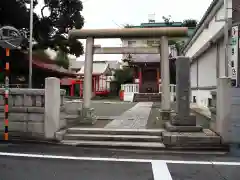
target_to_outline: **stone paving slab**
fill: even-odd
[[[154,102],[140,102],[135,105],[135,106],[128,110],[105,126],[106,129],[142,129],[146,128],[147,123],[149,116],[153,103]]]

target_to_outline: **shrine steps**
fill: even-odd
[[[160,102],[161,100],[161,93],[135,93],[133,98],[133,102]]]

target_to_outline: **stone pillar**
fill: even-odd
[[[202,127],[196,126],[196,117],[192,115],[190,115],[190,59],[186,57],[178,57],[176,61],[176,109],[176,113],[177,114],[172,117],[171,116],[171,121],[166,123],[166,126],[167,130],[172,131],[190,131],[188,132],[195,131],[201,131]]]
[[[60,107],[61,103],[60,90],[60,81],[58,78],[52,77],[50,77],[45,79],[45,113],[44,128],[44,132],[45,138],[52,139],[54,139],[55,135],[55,131],[56,133],[60,128]]]
[[[214,131],[218,133],[222,137],[223,141],[228,142],[230,141],[230,127],[231,123],[230,121],[231,103],[231,78],[225,77],[221,77],[223,78],[219,78],[217,82],[217,94],[216,113],[217,111],[216,118],[215,127]]]
[[[92,90],[92,80],[93,62],[93,57],[94,51],[93,53],[94,44],[94,40],[92,37],[88,37],[86,40],[86,50],[85,54],[84,71],[84,75],[83,94],[83,108],[81,112],[80,113],[80,123],[88,124],[92,124],[95,123],[96,119],[96,117],[94,113],[94,109],[92,108],[91,107],[91,99],[93,95]]]
[[[161,47],[160,52],[161,56],[161,67],[160,65],[161,71],[161,88],[162,92],[161,99],[161,116],[162,120],[169,120],[170,118],[171,107],[170,94],[170,81],[169,62],[169,53],[168,42],[168,38],[164,36],[164,37],[161,38]]]
[[[178,57],[176,61],[176,84],[177,82],[176,89],[176,102],[177,100],[176,107],[176,113],[181,117],[186,117],[190,115],[190,87],[190,59],[185,57]],[[175,122],[173,123],[177,124],[179,123]],[[179,122],[181,124],[185,122]],[[185,123],[188,124],[188,122]]]
[[[92,95],[92,78],[93,60],[93,53],[94,39],[92,37],[88,37],[86,40],[86,50],[85,54],[84,71],[84,81],[83,98],[83,108],[88,109],[90,108]]]

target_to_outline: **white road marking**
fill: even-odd
[[[154,179],[155,180],[172,180],[172,179],[171,175],[169,171],[166,163],[161,161],[154,161],[150,164],[152,164],[152,168]]]
[[[127,159],[109,158],[105,158],[89,157],[85,157],[67,156],[61,156],[53,155],[35,154],[30,154],[14,153],[10,153],[0,152],[0,156],[17,157],[37,158],[50,159],[54,159],[71,160],[79,160],[96,161],[107,161],[124,162],[135,162],[150,163],[151,161],[152,160],[136,159]]]
[[[186,161],[168,160],[162,160],[144,159],[129,159],[111,158],[107,158],[89,157],[67,156],[49,155],[41,154],[13,153],[0,152],[0,156],[17,157],[37,158],[50,159],[54,159],[73,160],[77,160],[96,161],[106,161],[125,162],[132,162],[147,163],[151,163],[156,161],[159,162],[175,164],[183,164],[208,165],[223,165],[236,166],[240,166],[240,162],[222,162],[212,161],[214,162],[208,161]]]

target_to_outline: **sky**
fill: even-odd
[[[177,21],[182,21],[185,19],[193,19],[200,20],[212,1],[213,0],[202,0],[198,1],[194,0],[149,0],[145,1],[135,0],[82,0],[83,4],[83,9],[82,14],[85,20],[84,27],[82,28],[89,29],[114,28],[118,28],[122,27],[126,24],[139,25],[144,22],[148,22],[149,14],[155,14],[155,22],[162,22],[162,16],[167,16],[171,15],[171,19],[176,22]],[[94,44],[99,44],[106,47],[113,46],[121,46],[121,39],[96,39]],[[121,55],[95,55],[93,60],[121,60]],[[37,12],[40,12],[40,7],[43,5],[42,1],[44,0],[39,0],[39,7],[36,7]],[[84,55],[83,55],[76,59],[79,60],[84,60]],[[81,41],[85,47],[85,40],[81,40]]]

